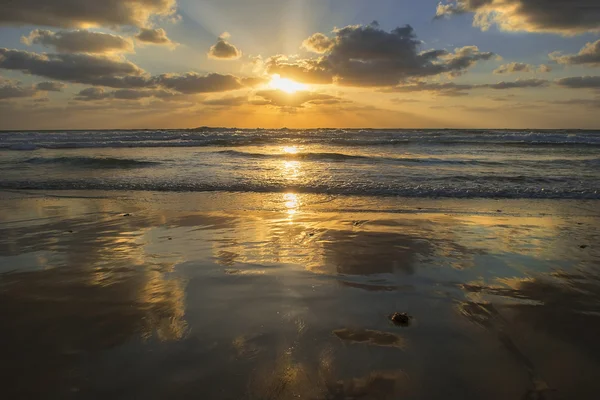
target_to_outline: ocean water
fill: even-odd
[[[181,131],[2,132],[0,141],[0,344],[0,399],[277,399],[281,400],[388,399],[492,400],[533,399],[597,399],[600,392],[600,194],[600,131],[547,131],[249,130],[202,129]],[[410,324],[396,325],[388,317],[396,311],[411,315]]]
[[[319,194],[416,197],[600,199],[600,131],[428,130],[241,130],[201,128],[192,130],[78,131],[0,132],[0,189],[82,190],[124,190],[194,192],[287,192]]]

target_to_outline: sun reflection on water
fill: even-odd
[[[291,179],[295,179],[299,177],[301,170],[301,165],[299,161],[283,161],[283,167],[284,173],[286,178]]]
[[[300,202],[299,203],[299,198],[297,194],[293,193],[285,193],[284,195],[284,199],[285,203],[284,204],[287,210],[288,218],[290,221],[293,217],[298,211]]]
[[[299,150],[297,146],[284,146],[282,149],[283,152],[289,154],[297,154]]]

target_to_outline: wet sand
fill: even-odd
[[[210,194],[63,192],[50,193],[0,192],[0,394],[2,398],[89,399],[301,399],[597,399],[600,392],[600,209],[599,201],[442,200],[334,197],[293,194]],[[408,326],[396,326],[387,317],[393,312],[407,312],[414,317]]]

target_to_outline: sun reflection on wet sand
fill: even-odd
[[[298,195],[294,193],[285,193],[284,196],[284,204],[287,210],[288,218],[290,220],[290,224],[292,221],[294,216],[295,216],[299,209],[300,203]]]
[[[600,372],[597,317],[600,294],[598,252],[593,243],[598,234],[598,217],[580,218],[550,215],[524,219],[510,214],[477,216],[468,213],[380,211],[365,206],[365,199],[327,199],[291,191],[266,195],[147,195],[152,201],[109,202],[99,199],[49,199],[50,211],[19,199],[11,206],[25,213],[35,210],[37,220],[0,224],[0,267],[24,270],[0,275],[0,341],[12,344],[0,350],[0,357],[11,366],[0,370],[8,385],[60,395],[76,388],[81,398],[93,398],[97,387],[112,393],[122,389],[162,399],[175,392],[178,398],[297,398],[402,398],[494,399],[519,398],[525,393],[545,395],[556,388],[566,398],[589,398],[599,384],[592,378]],[[405,310],[415,316],[415,325],[400,330],[388,323],[388,313]],[[109,214],[87,214],[84,203]],[[418,204],[433,209],[438,203]],[[223,204],[235,204],[225,212]]]

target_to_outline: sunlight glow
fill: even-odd
[[[291,94],[295,93],[299,91],[306,90],[306,85],[296,82],[287,78],[282,78],[279,74],[275,74],[271,76],[271,80],[269,83],[269,87],[272,89],[280,90],[287,93]]]
[[[297,195],[293,193],[286,193],[285,192],[284,197],[285,206],[287,210],[288,218],[292,218],[296,213],[298,209],[299,205],[299,200]]]
[[[298,149],[297,146],[284,146],[282,149],[284,153],[291,154],[296,154],[298,153]]]

